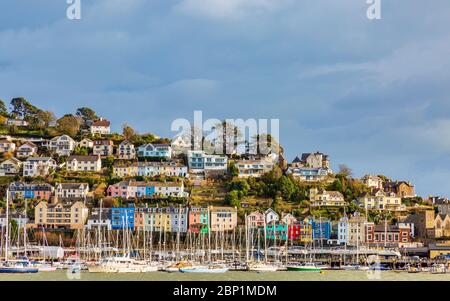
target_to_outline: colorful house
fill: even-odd
[[[134,228],[134,223],[135,213],[134,215],[135,208],[133,207],[128,207],[124,208],[112,208],[111,211],[111,226],[113,230],[119,230],[128,229],[133,230]]]
[[[271,223],[273,224],[266,225],[266,236],[268,239],[285,241],[287,239],[288,227],[286,224],[280,223]]]
[[[18,182],[14,182],[9,185],[9,192],[11,200],[22,199],[27,199],[46,200],[50,200],[54,189],[50,184],[43,183],[35,184],[30,184]]]
[[[312,220],[310,221],[312,229],[312,239],[315,240],[329,240],[331,237],[332,224],[331,221],[317,220]]]
[[[172,154],[171,147],[169,144],[153,144],[149,143],[138,147],[137,150],[137,156],[140,157],[144,157],[163,158],[167,158],[165,159],[171,158]]]
[[[312,242],[312,227],[311,223],[310,223],[302,221],[294,223],[288,226],[288,232],[289,240],[295,242],[302,243],[304,244]]]
[[[202,207],[191,207],[189,211],[189,232],[196,233],[208,233],[209,229],[209,213],[208,208]]]

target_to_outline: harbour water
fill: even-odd
[[[41,272],[37,274],[24,274],[20,275],[8,274],[0,274],[0,281],[450,281],[450,274],[413,273],[386,271],[333,271],[311,272],[275,272],[267,273],[245,272],[229,272],[222,274],[194,274],[172,273],[160,272],[131,274],[101,274],[85,272],[84,271],[79,274],[69,274],[64,270],[60,270],[55,272]]]

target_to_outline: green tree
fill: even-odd
[[[98,117],[96,113],[93,109],[86,107],[80,107],[82,108],[78,108],[76,112],[76,116],[81,117],[83,121],[82,124],[82,126],[84,129],[89,128],[93,121],[94,121],[99,118]]]
[[[37,113],[37,117],[39,121],[40,126],[41,126],[44,128],[48,128],[52,122],[56,121],[56,118],[54,113],[50,111],[40,111]]]
[[[76,136],[80,128],[80,122],[78,118],[72,115],[68,114],[57,120],[57,127],[58,131],[64,134],[66,134],[72,137]]]
[[[123,127],[123,135],[125,140],[131,141],[134,137],[136,135],[136,131],[130,126],[128,124],[124,124]]]
[[[0,115],[3,116],[8,117],[9,115],[7,108],[4,101],[0,99]]]
[[[11,112],[13,116],[25,119],[29,118],[33,118],[37,116],[36,115],[40,110],[25,99],[26,98],[20,97],[16,97],[18,98],[13,98],[11,101]]]
[[[229,172],[232,178],[233,177],[237,177],[239,175],[239,171],[237,167],[236,166],[235,162],[231,161],[229,164]]]

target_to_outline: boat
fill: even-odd
[[[225,266],[221,265],[210,265],[208,266],[195,266],[180,268],[180,272],[185,273],[225,273],[230,269]]]
[[[38,273],[39,269],[35,267],[32,266],[30,262],[27,258],[17,258],[19,259],[5,261],[0,268],[0,273]]]
[[[184,262],[179,262],[170,265],[165,268],[164,271],[171,273],[180,272],[180,269],[183,268],[191,267],[193,266],[192,263]]]
[[[357,265],[349,265],[351,264],[342,266],[341,267],[342,270],[351,271],[358,271],[356,270],[362,271],[366,271],[370,269],[370,268],[366,266]]]
[[[112,257],[109,257],[102,260],[96,265],[92,265],[87,268],[90,273],[140,273],[153,272],[158,271],[158,266],[150,265],[143,261],[139,261],[129,257],[130,256],[116,256]]]
[[[446,274],[447,272],[447,267],[443,264],[434,264],[431,268],[430,270],[431,274]]]
[[[300,265],[288,265],[287,267],[287,271],[320,271],[324,268],[320,266],[319,266],[312,262],[311,262]]]
[[[278,271],[279,266],[270,264],[262,263],[254,263],[252,264],[248,264],[248,271],[265,272],[274,272]]]
[[[53,272],[57,270],[57,267],[46,264],[44,264],[38,267],[39,272]]]

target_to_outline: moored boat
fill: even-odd
[[[287,271],[321,271],[322,269],[323,268],[319,266],[312,262],[311,262],[300,265],[288,265],[287,267]]]

